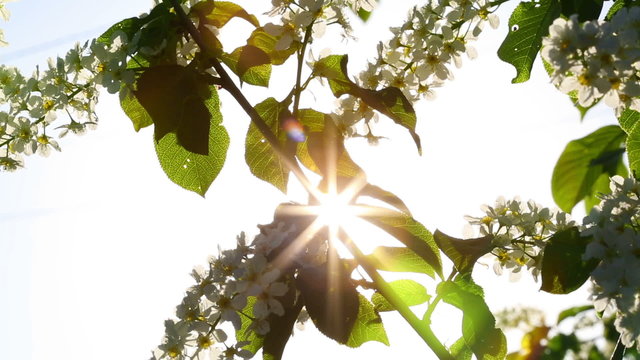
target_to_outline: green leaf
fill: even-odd
[[[210,117],[210,125],[208,131],[208,155],[203,155],[191,152],[185,149],[178,140],[177,135],[173,132],[167,134],[156,143],[156,151],[160,164],[164,171],[171,180],[185,189],[204,195],[221,170],[224,164],[229,143],[229,137],[225,129],[221,124],[222,118],[218,96],[215,87],[210,87],[210,98],[204,102]]]
[[[241,328],[235,331],[236,340],[239,342],[244,341],[250,342],[241,348],[253,352],[251,353],[256,354],[258,350],[262,348],[264,341],[264,337],[258,335],[253,331],[250,328],[253,322],[252,318],[253,316],[253,307],[257,300],[255,296],[249,296],[247,299],[247,304],[241,312],[238,312],[241,320]]]
[[[275,36],[268,32],[263,28],[258,28],[253,31],[247,41],[247,45],[251,45],[260,49],[268,55],[271,60],[271,63],[275,65],[281,65],[293,54],[297,51],[300,46],[298,42],[292,42],[287,48],[279,50],[276,49],[278,43],[281,39],[282,35],[287,34],[284,30],[283,26],[271,24],[273,27],[281,29],[281,36]]]
[[[261,179],[271,184],[284,193],[286,192],[288,182],[289,170],[281,161],[279,157],[258,129],[252,122],[249,127],[245,142],[245,160],[252,174]],[[287,107],[273,98],[269,98],[255,106],[256,111],[271,129],[274,134],[278,134],[279,140],[284,143],[286,135],[282,134],[279,128],[279,120],[282,113],[288,111]]]
[[[303,268],[299,270],[296,283],[297,287],[301,294],[310,317],[321,332],[330,338],[342,344],[347,344],[351,338],[352,331],[360,313],[360,304],[359,295],[346,269],[342,266],[330,266],[326,263],[319,266]]]
[[[369,19],[372,13],[371,11],[364,10],[363,8],[359,8],[357,12],[358,17],[364,22],[367,22]]]
[[[542,283],[541,290],[551,293],[558,294],[567,294],[579,288],[589,277],[591,273],[598,264],[598,260],[592,259],[585,261],[582,256],[585,252],[587,244],[591,241],[591,237],[581,237],[579,227],[573,227],[568,229],[557,232],[550,238],[545,248],[542,263],[541,275],[542,279]]]
[[[430,295],[427,292],[426,288],[416,281],[404,279],[406,280],[399,280],[388,283],[392,289],[405,304],[409,306],[413,306],[422,304],[426,302],[430,299]],[[384,296],[378,292],[377,292],[372,295],[372,302],[376,311],[380,312],[389,311],[396,311],[395,307],[384,298]]]
[[[404,202],[396,195],[377,186],[372,185],[368,183],[359,191],[359,196],[366,196],[382,201],[408,215],[411,216],[411,212]]]
[[[459,338],[449,349],[451,354],[455,360],[471,360],[473,355],[472,351],[466,344],[464,337]]]
[[[530,76],[531,70],[537,54],[541,46],[542,38],[548,34],[548,29],[551,24],[560,14],[560,5],[557,0],[539,0],[541,1],[521,2],[513,12],[509,20],[509,32],[498,51],[498,55],[501,60],[511,64],[516,68],[517,74],[511,83],[518,83],[527,81]]]
[[[336,177],[353,178],[363,173],[362,169],[351,159],[344,145],[344,138],[337,130],[336,126],[330,116],[324,115],[324,125],[322,131],[309,131],[304,142],[298,144],[297,154],[302,163],[311,170],[317,172],[325,177]],[[300,121],[305,126],[309,122],[309,118],[307,117]],[[307,111],[307,116],[311,115]]]
[[[630,168],[634,176],[640,176],[640,126],[637,126],[640,119],[640,113],[630,109],[624,110],[619,119],[620,126],[628,135],[626,142],[626,146],[629,163]]]
[[[578,306],[567,309],[564,310],[559,313],[558,318],[556,323],[558,324],[564,320],[568,318],[573,317],[586,311],[589,311],[594,309],[593,305],[584,305],[582,306]]]
[[[442,265],[439,250],[435,242],[432,234],[420,223],[408,215],[390,210],[386,210],[387,215],[363,215],[362,218],[379,227],[397,239],[423,259],[430,265],[430,269],[425,269],[425,273],[433,269],[442,278]],[[432,277],[434,275],[427,273]]]
[[[411,272],[428,274],[429,276],[434,277],[435,273],[435,269],[428,263],[413,251],[405,247],[377,247],[372,254],[367,255],[369,262],[375,267],[380,270],[398,272]]]
[[[123,20],[113,25],[96,39],[96,41],[107,45],[111,45],[112,41],[112,37],[116,32],[121,31],[127,35],[128,40],[131,40],[134,35],[147,21],[147,19],[141,19],[137,17],[131,17]]]
[[[246,45],[235,49],[231,54],[222,54],[221,59],[232,71],[240,77],[241,81],[254,85],[268,87],[272,68],[270,57],[261,49],[252,45]]]
[[[625,7],[637,6],[640,5],[640,1],[638,0],[616,0],[612,6],[610,8],[605,18],[606,21],[610,21],[613,16],[620,10]]]
[[[640,119],[640,113],[631,109],[625,109],[621,114],[618,120],[621,128],[628,134],[633,132]]]
[[[603,6],[603,0],[560,0],[562,15],[566,17],[569,17],[574,14],[578,14],[578,18],[580,22],[583,22],[598,19]]]
[[[162,65],[149,68],[141,75],[137,82],[137,88],[134,92],[137,99],[153,120],[155,126],[154,131],[156,143],[170,133],[174,133],[180,146],[190,152],[202,155],[209,155],[209,132],[211,115],[205,101],[213,96],[218,104],[217,96],[215,89],[209,86],[205,77],[193,69],[176,65]],[[219,110],[215,110],[219,115]]]
[[[623,150],[621,145],[625,139],[625,134],[618,125],[609,125],[601,128],[583,138],[569,142],[557,162],[552,177],[552,191],[555,202],[564,212],[570,212],[575,205],[586,197],[594,194],[594,185],[602,174],[610,176],[616,175],[621,167]]]
[[[231,2],[221,1],[206,0],[198,3],[191,7],[190,15],[198,16],[200,20],[199,24],[207,24],[212,25],[219,29],[225,26],[234,16],[245,20],[256,27],[260,26],[259,22],[255,16],[246,12],[241,6]]]
[[[455,281],[446,281],[439,284],[437,288],[438,293],[446,303],[456,307],[463,311],[462,330],[463,336],[465,343],[472,351],[477,358],[483,360],[493,360],[504,359],[506,355],[506,339],[503,333],[500,329],[495,327],[495,319],[484,300],[481,288],[474,283],[469,276],[458,276]]]
[[[443,252],[450,258],[458,272],[463,274],[472,271],[475,264],[478,259],[491,251],[495,247],[492,245],[493,235],[488,235],[480,238],[468,239],[460,239],[452,237],[437,230],[434,234],[435,241]]]
[[[355,322],[354,322],[352,330],[346,343],[347,346],[354,348],[361,346],[364,343],[370,341],[378,341],[388,346],[389,344],[387,336],[381,319],[377,312],[374,310],[374,306],[362,295],[358,293],[358,298],[359,304],[357,317]]]
[[[141,129],[153,125],[153,121],[150,116],[147,112],[138,101],[134,95],[127,87],[123,87],[119,94],[121,107],[125,114],[129,117],[132,122],[135,131],[137,132]]]
[[[398,88],[390,87],[379,90],[373,90],[362,88],[350,80],[347,71],[348,55],[331,55],[318,60],[314,65],[313,70],[315,75],[324,77],[328,79],[330,87],[336,97],[346,94],[350,94],[363,100],[367,105],[390,118],[397,124],[406,128],[412,137],[420,153],[421,153],[421,141],[415,130],[417,119],[414,109],[410,102]]]

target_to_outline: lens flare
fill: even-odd
[[[302,124],[294,118],[292,117],[283,120],[282,127],[285,131],[290,139],[296,142],[303,142],[306,138]]]

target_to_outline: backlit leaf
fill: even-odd
[[[257,47],[250,45],[246,45],[235,49],[231,54],[222,54],[221,59],[233,72],[239,76],[242,81],[254,85],[268,87],[271,73],[271,59],[264,51]]]
[[[488,235],[480,238],[468,239],[460,239],[449,236],[436,229],[434,236],[436,242],[440,248],[451,260],[459,273],[464,273],[471,272],[475,264],[478,259],[491,251],[495,247],[492,245],[493,235]]]
[[[401,242],[428,263],[435,272],[442,277],[442,265],[439,250],[435,242],[432,234],[420,223],[408,215],[390,210],[386,210],[388,215],[374,215],[364,214],[362,218],[381,228]]]
[[[367,255],[369,262],[375,267],[380,270],[398,272],[411,272],[428,274],[429,276],[434,277],[435,273],[435,269],[421,257],[417,255],[414,251],[405,247],[377,247],[372,254]]]
[[[524,1],[519,4],[513,12],[509,20],[509,32],[498,51],[498,55],[500,59],[513,65],[516,69],[517,73],[516,77],[511,81],[514,83],[526,82],[529,79],[531,70],[537,54],[541,46],[542,38],[548,34],[548,29],[551,24],[560,14],[560,5],[558,0],[541,0],[539,1]]]
[[[495,326],[495,319],[484,300],[481,289],[474,283],[469,276],[459,276],[453,281],[446,281],[439,284],[437,288],[437,293],[442,297],[443,301],[463,311],[462,331],[464,340],[466,344],[472,351],[477,358],[483,360],[501,360],[505,358],[506,352],[506,339],[502,331]]]
[[[248,13],[239,5],[231,2],[223,1],[205,0],[198,3],[191,7],[191,15],[199,16],[200,24],[207,24],[215,26],[217,28],[223,28],[232,18],[237,17],[245,20],[256,27],[260,26],[259,22],[255,16]]]
[[[573,317],[577,315],[587,311],[594,310],[594,309],[593,305],[585,305],[581,306],[578,306],[567,309],[564,310],[559,313],[558,318],[556,323],[558,324],[562,321],[568,318]]]
[[[358,293],[358,298],[359,304],[357,318],[353,325],[353,327],[346,345],[353,348],[359,347],[364,343],[370,341],[378,341],[388,346],[389,344],[386,332],[383,325],[382,320],[375,310],[373,305],[362,295]]]
[[[270,183],[283,192],[286,192],[288,182],[289,170],[281,161],[278,156],[259,130],[252,122],[249,127],[245,142],[245,160],[252,174],[261,179]],[[274,134],[278,134],[279,140],[284,143],[286,135],[282,134],[279,128],[279,118],[283,111],[288,111],[285,106],[273,98],[269,98],[255,106],[256,111],[271,129]]]
[[[281,27],[282,35],[278,36],[273,35],[265,30],[264,28],[258,28],[253,31],[247,41],[247,45],[255,46],[267,54],[271,60],[271,63],[275,65],[282,65],[290,56],[296,52],[299,46],[299,42],[293,42],[284,49],[277,49],[278,44],[281,40],[282,36],[289,34],[285,30],[283,26],[270,24],[274,27]]]
[[[399,298],[408,306],[413,306],[422,304],[428,301],[430,297],[425,287],[416,281],[407,279],[403,280],[399,280],[390,282],[389,285]],[[387,311],[394,311],[396,310],[394,306],[386,300],[382,294],[377,292],[372,295],[372,302],[376,311],[382,312]]]
[[[421,152],[421,141],[415,130],[417,119],[415,112],[411,103],[398,88],[390,87],[379,90],[373,90],[362,88],[350,80],[347,71],[348,55],[331,55],[318,60],[314,65],[314,74],[327,78],[329,81],[329,86],[336,97],[346,94],[352,95],[361,99],[370,107],[385,115],[391,119],[396,123],[406,128],[412,137],[417,147],[419,152]]]
[[[623,170],[622,157],[624,151],[621,146],[626,136],[620,127],[615,125],[603,127],[580,139],[569,142],[557,162],[552,177],[552,191],[555,202],[564,212],[570,212],[576,204],[587,196],[594,194],[594,186],[601,175],[612,176]]]
[[[164,171],[171,180],[185,189],[195,192],[203,196],[219,173],[224,164],[229,143],[229,137],[225,128],[221,125],[222,117],[220,110],[220,105],[216,89],[211,86],[210,91],[210,98],[204,102],[210,117],[210,125],[208,131],[208,155],[202,155],[188,151],[179,143],[177,135],[173,132],[168,133],[156,143],[156,150],[160,164]]]
[[[557,232],[550,238],[548,243],[545,248],[542,264],[541,274],[542,280],[541,290],[551,293],[558,294],[567,294],[579,288],[588,278],[599,262],[595,259],[591,259],[587,261],[583,260],[583,256],[587,245],[590,241],[591,237],[581,237],[579,227],[573,227],[568,229]]]
[[[638,126],[640,118],[640,113],[630,109],[624,110],[619,119],[620,125],[627,134],[626,147],[630,168],[634,176],[640,176],[640,126]]]
[[[137,132],[141,129],[153,125],[153,121],[150,116],[144,108],[140,104],[137,99],[129,89],[125,87],[121,90],[119,94],[121,107],[124,112],[129,118],[132,122],[135,131]]]

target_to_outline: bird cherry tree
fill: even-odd
[[[508,20],[509,32],[497,54],[518,71],[513,83],[527,81],[538,53],[557,89],[568,96],[582,115],[601,100],[610,107],[618,122],[569,143],[557,161],[551,187],[559,211],[531,202],[500,198],[492,205],[483,205],[481,215],[466,217],[477,236],[462,240],[425,227],[398,196],[369,182],[344,145],[347,138],[364,137],[374,144],[381,136],[374,122],[383,116],[409,132],[418,152],[422,151],[414,103],[432,98],[435,90],[447,82],[466,57],[476,57],[472,44],[486,26],[498,27],[497,7],[509,0],[423,0],[392,28],[368,64],[358,72],[349,71],[349,53],[326,53],[314,58],[316,40],[329,33],[355,42],[350,22],[358,17],[365,22],[375,8],[376,0],[272,0],[269,13],[256,16],[234,2],[213,0],[157,0],[149,13],[117,22],[96,39],[80,44],[27,77],[12,67],[0,66],[0,169],[10,172],[24,167],[24,156],[60,150],[58,139],[70,134],[80,134],[98,125],[95,108],[101,90],[117,95],[136,131],[152,125],[158,161],[169,179],[183,188],[204,196],[224,165],[230,138],[223,124],[219,92],[228,92],[251,121],[245,137],[245,161],[252,174],[286,193],[291,179],[301,184],[309,195],[307,203],[287,203],[276,206],[272,223],[259,226],[260,233],[250,240],[241,232],[235,249],[222,250],[192,272],[194,284],[187,290],[173,318],[165,321],[165,336],[152,354],[153,359],[251,358],[261,351],[264,359],[281,359],[295,325],[310,320],[322,333],[341,344],[355,348],[369,341],[389,343],[380,313],[397,311],[439,359],[521,359],[554,358],[570,351],[577,357],[604,356],[604,349],[577,341],[568,344],[560,337],[547,338],[549,327],[535,327],[521,351],[508,355],[505,336],[485,302],[483,289],[472,280],[473,267],[480,258],[493,258],[496,273],[529,271],[541,280],[541,290],[556,294],[570,293],[589,281],[593,306],[568,309],[560,320],[594,310],[619,336],[613,358],[621,359],[626,348],[637,346],[640,338],[640,184],[634,179],[640,165],[640,84],[640,8],[636,0],[618,0],[606,6],[603,0],[537,0],[520,2]],[[381,246],[366,254],[341,224],[348,218],[362,218],[397,240],[393,246]],[[440,341],[430,319],[442,302],[462,310],[461,338],[448,347]],[[230,50],[220,38],[229,21],[243,21],[251,25],[245,44]],[[315,108],[309,98],[314,85],[337,102],[332,112]],[[414,279],[387,281],[381,272],[417,273],[430,277],[435,293]],[[281,98],[267,96],[271,84],[288,82],[289,93]],[[569,214],[581,200],[590,212],[581,222],[572,221]],[[271,78],[273,67],[290,65],[296,72],[291,78]],[[264,98],[249,98],[241,85],[267,89]],[[0,16],[8,21],[7,0],[0,0]],[[426,304],[426,312],[418,315],[411,306]],[[319,174],[320,182],[310,181],[309,173]],[[377,199],[377,206],[367,203],[362,197]],[[7,44],[0,30],[0,46]]]

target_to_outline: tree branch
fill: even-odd
[[[252,122],[258,129],[271,146],[280,160],[298,179],[309,193],[312,197],[317,197],[318,191],[311,183],[302,170],[296,161],[294,157],[287,154],[282,147],[278,139],[265,122],[246,98],[230,77],[217,58],[213,55],[214,51],[203,39],[199,32],[182,8],[177,0],[169,0],[187,31],[199,47],[209,58],[213,67],[219,76],[223,88],[227,90],[249,116]]]

